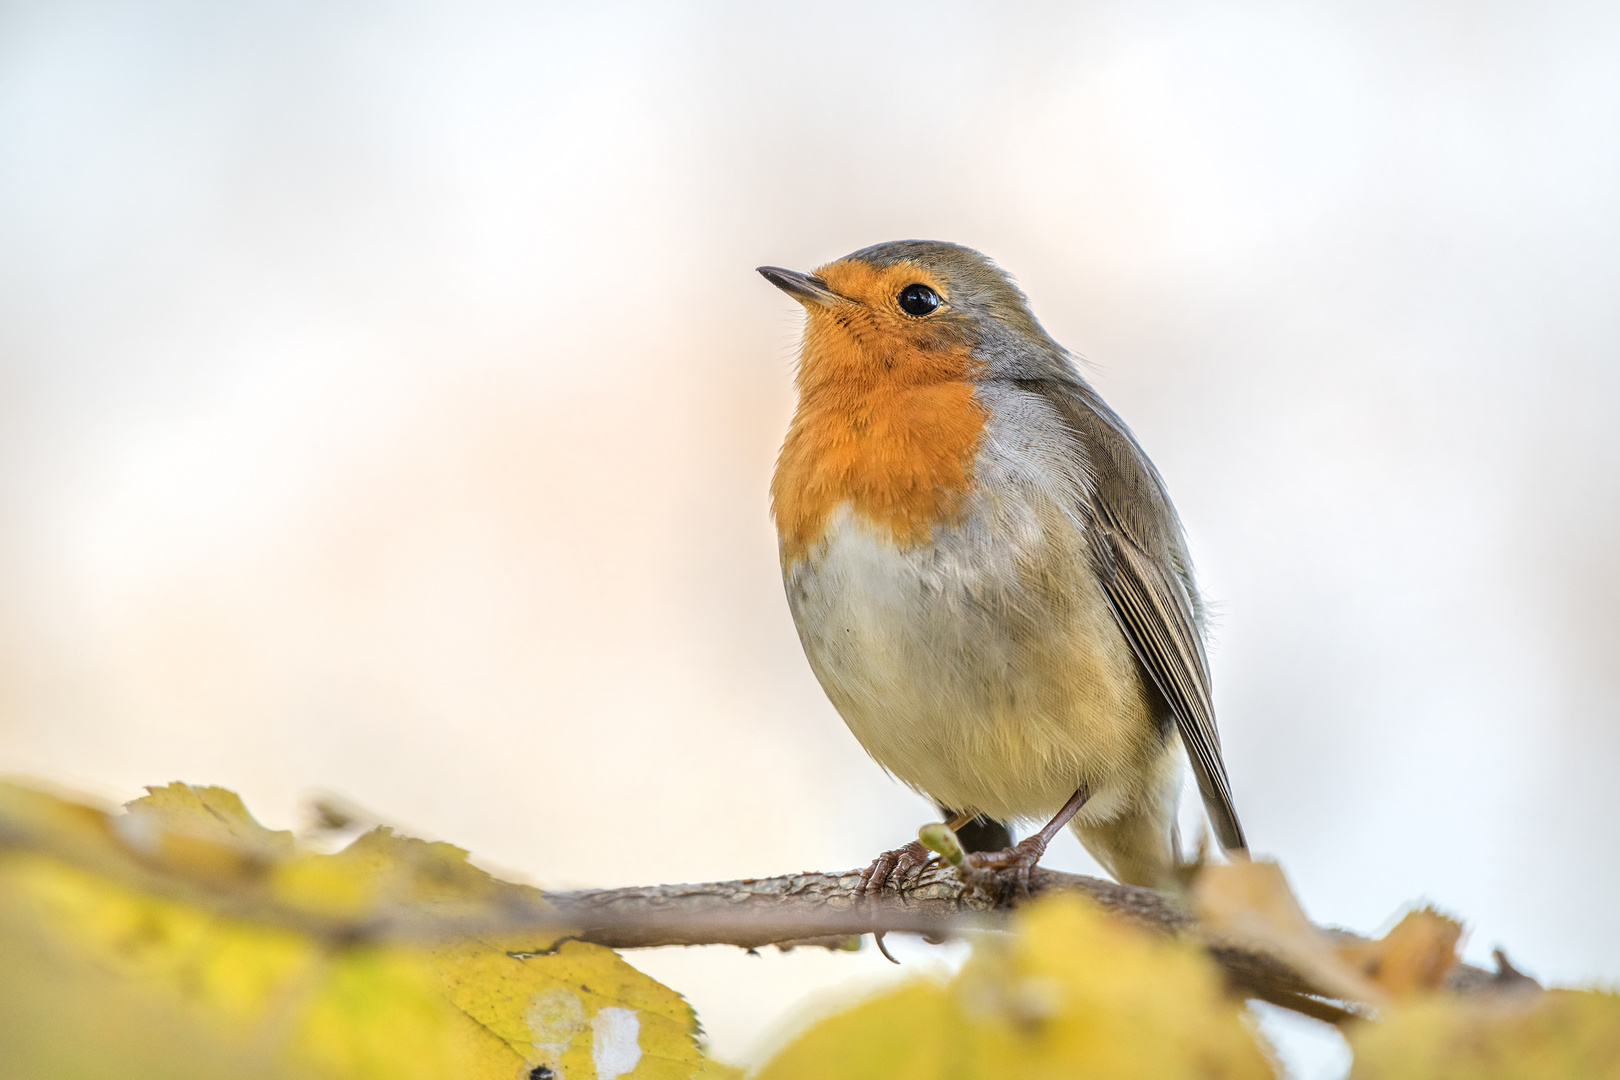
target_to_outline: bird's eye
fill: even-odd
[[[905,287],[898,295],[898,304],[904,312],[915,317],[922,317],[930,314],[938,308],[942,301],[933,289],[923,283],[914,283]]]

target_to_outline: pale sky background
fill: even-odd
[[[763,262],[807,269],[872,242],[920,236],[977,246],[1019,277],[1049,331],[1080,355],[1165,473],[1220,620],[1212,650],[1218,710],[1238,806],[1256,849],[1279,857],[1315,918],[1374,931],[1419,899],[1463,915],[1476,959],[1501,943],[1523,968],[1552,981],[1620,980],[1620,568],[1620,6],[1594,3],[857,4],[41,3],[0,4],[0,767],[121,800],[173,778],[232,786],[272,826],[296,824],[303,795],[326,789],[543,885],[618,885],[851,867],[912,836],[929,811],[866,759],[809,674],[781,595],[765,486],[791,407],[798,308],[752,273]],[[750,1061],[831,991],[894,976],[880,957],[688,950],[630,957],[693,998],[722,1056]],[[1342,1069],[1331,1040],[1299,1025],[1286,1038],[1303,1077]],[[1067,836],[1048,862],[1091,868]],[[912,945],[913,972],[942,954]]]

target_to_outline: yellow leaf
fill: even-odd
[[[277,864],[270,873],[272,894],[276,899],[318,913],[355,916],[370,910],[399,905],[444,913],[476,914],[486,902],[506,893],[525,893],[538,903],[539,891],[498,881],[467,861],[467,852],[453,845],[400,836],[384,826],[362,835],[342,851],[329,855],[302,852]]]
[[[799,1037],[761,1071],[758,1080],[795,1080],[813,1077],[977,1080],[1091,1076],[1122,1080],[1151,1080],[1191,1076],[1240,1080],[1273,1076],[1238,1004],[1224,995],[1220,976],[1202,952],[1192,945],[1158,938],[1112,920],[1088,902],[1072,895],[1042,898],[1018,914],[1011,938],[991,934],[980,939],[962,973],[947,986],[914,983],[822,1022]]]
[[[337,855],[299,852],[290,834],[263,829],[228,790],[177,785],[155,789],[117,817],[36,792],[0,785],[0,836],[25,841],[31,851],[0,850],[0,945],[29,941],[28,965],[0,953],[0,1017],[32,1015],[30,1001],[81,1000],[76,983],[92,986],[102,1009],[58,1008],[11,1057],[31,1067],[0,1075],[215,1076],[501,1080],[551,1073],[574,1080],[647,1079],[734,1075],[699,1052],[696,1018],[680,996],[641,974],[609,949],[569,941],[554,949],[555,931],[526,936],[521,943],[467,939],[429,946],[312,934],[335,918],[427,915],[474,916],[512,909],[509,900],[539,906],[538,891],[499,881],[470,864],[462,849],[374,830]],[[213,1056],[195,1057],[191,1046],[214,1047]]]
[[[956,1066],[971,1056],[971,1040],[948,988],[919,980],[821,1022],[803,1034],[759,1072],[755,1080],[807,1080],[881,1078],[885,1080],[927,1080],[959,1076],[966,1080],[976,1074],[959,1071]]]
[[[235,793],[216,787],[195,787],[178,782],[162,787],[148,788],[148,795],[129,804],[125,815],[112,819],[115,830],[134,852],[172,872],[217,885],[255,879],[276,861],[293,855],[293,838],[290,833],[269,831],[253,819]]]
[[[290,856],[295,848],[291,832],[269,830],[255,820],[236,793],[216,786],[197,786],[176,782],[165,786],[147,788],[148,794],[125,805],[126,816],[170,834],[212,840],[240,851],[258,853],[267,862]]]
[[[1609,992],[1555,990],[1462,997],[1428,995],[1388,1011],[1381,1020],[1354,1025],[1347,1033],[1355,1056],[1350,1080],[1620,1080],[1620,995]]]
[[[269,1060],[264,1050],[226,1031],[228,1025],[212,1024],[156,998],[149,985],[126,977],[81,947],[62,941],[27,910],[14,889],[21,860],[35,857],[0,853],[0,1076],[22,1078],[72,1077],[76,1080],[313,1080],[313,1075],[282,1061]]]
[[[362,946],[337,952],[307,985],[307,998],[301,1003],[292,1052],[329,1076],[370,1080],[423,1080],[465,1075],[466,1062],[460,1060],[452,1015],[435,991],[434,980],[415,956],[405,950]]]
[[[637,1078],[690,1077],[703,1059],[696,1041],[696,1019],[690,1007],[679,995],[641,974],[608,948],[568,941],[551,953],[513,955],[485,942],[461,942],[434,950],[429,961],[448,999],[532,1067],[544,1066],[569,1077],[596,1075],[601,1080],[632,1074]]]

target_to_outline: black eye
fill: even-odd
[[[898,295],[898,304],[904,312],[915,317],[921,317],[931,314],[942,302],[937,293],[927,285],[920,283],[914,283],[905,287]]]

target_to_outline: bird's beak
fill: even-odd
[[[777,267],[763,266],[757,268],[758,272],[771,283],[802,303],[829,306],[835,304],[847,302],[846,298],[830,290],[824,281],[816,277]]]

